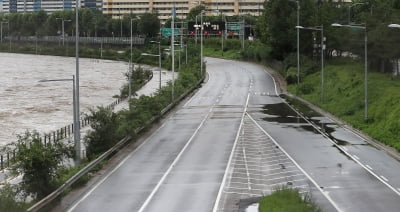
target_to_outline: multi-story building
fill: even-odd
[[[67,10],[71,10],[75,9],[76,0],[3,0],[2,4],[3,8],[2,8],[4,13],[16,13],[33,12],[43,10],[49,13],[56,11]],[[98,9],[102,9],[102,0],[81,0],[81,6],[85,8]]]
[[[264,0],[199,0],[201,1],[193,0],[123,0],[103,0],[103,13],[111,16],[117,18],[126,14],[142,14],[148,12],[157,12],[162,21],[171,17],[173,7],[175,6],[176,10],[176,16],[180,18],[185,18],[186,16],[192,8],[200,4],[205,6],[206,10],[206,15],[217,15],[218,13],[222,13],[227,16],[230,16],[243,14],[260,15],[263,9]]]

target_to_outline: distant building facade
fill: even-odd
[[[38,11],[43,10],[49,13],[56,11],[69,10],[75,10],[76,0],[2,0],[3,10],[4,13],[17,13],[34,12]],[[102,0],[81,0],[81,7],[83,8],[98,9],[102,10]]]
[[[103,0],[103,13],[111,16],[114,18],[118,18],[126,14],[135,14],[139,15],[148,12],[157,12],[162,21],[166,20],[171,17],[172,9],[175,4],[176,12],[176,16],[184,19],[191,9],[199,5],[204,5],[206,9],[205,8],[206,15],[216,15],[220,13],[229,16],[245,14],[249,14],[257,16],[262,14],[264,0],[172,0],[174,1],[168,0]]]

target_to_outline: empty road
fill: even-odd
[[[321,115],[315,114],[310,118],[298,113],[280,97],[273,79],[262,67],[248,63],[217,59],[207,58],[208,80],[199,91],[171,116],[141,145],[113,169],[92,186],[69,207],[68,211],[188,211],[192,212],[219,211],[238,211],[240,202],[249,198],[264,195],[283,185],[298,188],[300,192],[309,194],[326,211],[400,211],[399,197],[400,179],[395,177],[400,175],[400,164],[385,153],[370,146],[361,138]]]

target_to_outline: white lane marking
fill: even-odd
[[[247,162],[246,157],[245,149],[246,148],[242,147],[243,152],[243,156],[245,164],[246,173],[247,177],[248,190],[251,190],[250,174],[248,170]]]
[[[321,133],[321,135],[330,141],[336,148],[340,149],[342,152],[353,160],[363,168],[389,188],[398,195],[400,196],[400,192],[396,190],[393,186],[389,184],[385,181],[380,178],[376,173],[371,170],[370,170],[357,159],[352,155],[348,152],[343,149],[343,147],[339,145],[330,138],[328,137],[322,132],[316,128],[317,131]],[[315,128],[314,124],[312,123],[307,119],[304,116],[300,115],[305,121]],[[291,105],[286,103],[290,108],[298,114],[300,113],[291,106]]]
[[[276,81],[275,80],[273,76],[266,70],[264,70],[272,79],[274,83],[275,94],[278,96],[279,96],[277,89]]]
[[[380,176],[381,178],[387,182],[390,181],[388,179],[381,175]]]
[[[371,166],[367,165],[365,166],[371,170],[373,170],[373,168]]]
[[[225,171],[220,187],[215,203],[214,202],[213,212],[217,212],[219,204],[222,194],[223,189],[225,184],[229,169],[233,159],[234,154],[239,138],[240,134],[240,130],[242,129],[244,121],[244,119],[247,109],[249,101],[250,93],[248,93],[246,103],[243,112],[240,124],[237,133],[234,144],[231,151],[230,155]]]
[[[199,95],[200,92],[196,92],[184,105],[183,107],[187,107],[189,103],[191,103],[192,100]],[[206,73],[209,77],[208,76],[209,80],[206,82],[210,81],[212,74],[206,71]]]
[[[152,191],[141,207],[138,212],[143,212],[154,196],[155,194],[161,186],[163,182],[164,182],[166,178],[172,170],[173,168],[179,160],[187,148],[191,143],[192,142],[202,126],[203,126],[205,122],[209,117],[211,113],[213,108],[211,107],[208,114],[204,118],[200,124],[192,135],[188,141],[176,157],[172,163],[159,181],[156,186]]]
[[[346,151],[347,151],[349,150],[345,147],[342,148]]]
[[[287,156],[302,173],[310,180],[325,197],[333,206],[336,210],[340,212],[342,211],[338,206],[331,198],[328,194],[324,192],[315,180],[302,168],[278,143],[275,139],[260,126],[250,115],[251,114],[246,113],[249,118],[253,121],[258,128],[262,131],[274,142],[276,146],[278,146],[281,151]]]
[[[236,194],[250,196],[258,196],[261,194],[256,194],[241,192],[240,192],[224,191],[224,193],[229,194]],[[264,190],[256,189],[263,192],[266,191],[271,192],[271,190],[263,189]],[[241,188],[233,188],[227,187],[227,189],[243,189]]]
[[[93,187],[79,200],[69,209],[68,210],[67,212],[71,212],[95,190],[105,181],[118,169],[131,157],[145,145],[156,133],[162,129],[164,125],[163,125],[159,128],[152,134],[141,144],[124,159],[110,172]]]
[[[355,155],[353,155],[354,158],[358,160],[360,160],[358,159],[360,158]]]

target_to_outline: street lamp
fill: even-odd
[[[78,110],[77,96],[76,93],[75,77],[73,74],[72,78],[62,79],[41,80],[38,81],[41,82],[46,82],[65,81],[72,81],[73,83],[73,128],[74,140],[74,144],[77,162],[81,160],[81,152],[80,133],[80,126]]]
[[[128,99],[132,98],[131,97],[131,81],[130,76],[131,78],[131,73],[134,69],[134,65],[132,57],[133,53],[133,36],[132,25],[132,21],[135,19],[130,19],[130,53],[129,70],[129,95]],[[121,29],[121,35],[122,33],[122,27]]]
[[[299,28],[297,28],[297,87],[299,86],[300,76],[300,54],[299,43],[300,42],[299,35]],[[300,26],[300,5],[299,0],[292,0],[290,1],[296,2],[297,6],[297,25],[295,26]]]
[[[159,76],[160,74],[159,79],[159,89],[161,89],[161,73],[162,75],[161,70],[161,56],[160,51],[159,49],[159,54],[157,55],[155,54],[141,53],[142,56],[148,56],[159,57]]]
[[[389,24],[388,27],[393,28],[400,28],[400,24]]]
[[[181,67],[181,57],[182,45],[180,44],[174,44],[175,46],[179,46],[179,48],[180,46],[178,56],[179,58],[178,63],[179,61],[179,66],[178,66],[180,71]]]
[[[203,18],[204,10],[202,10],[201,13],[201,71],[200,69],[201,73],[202,75],[203,73],[203,30],[204,32]]]
[[[0,26],[1,30],[0,28],[1,33],[0,31],[1,35],[0,36],[1,42],[2,44],[3,36],[3,26],[2,28],[3,24],[7,23],[8,25],[9,23],[8,19],[7,21],[2,21],[0,25],[2,26]]]
[[[80,88],[79,77],[79,13],[80,1],[77,1],[77,3],[75,7],[75,28],[76,26],[75,33],[75,43],[76,49],[75,47],[76,66],[76,70],[75,77],[76,75],[75,90],[76,107],[76,111],[77,121],[81,120],[80,119],[80,99],[79,92]],[[76,140],[80,142],[80,133],[77,133],[77,137]],[[81,160],[80,153],[77,159],[77,163],[79,164]],[[80,124],[78,124],[76,130],[76,131],[80,131]]]
[[[334,23],[330,25],[336,27],[344,27],[360,29],[364,29],[364,46],[365,44],[364,53],[364,64],[365,80],[364,84],[365,84],[364,88],[365,96],[364,102],[365,106],[365,117],[364,117],[367,122],[368,118],[368,66],[367,47],[367,39],[368,41],[367,34],[367,28],[365,23],[364,26],[354,25],[344,25],[336,23]]]
[[[64,46],[65,35],[64,30],[64,23],[67,22],[71,22],[71,20],[64,20],[64,18],[55,18],[58,20],[62,20],[62,32],[63,46]]]
[[[100,41],[100,54],[102,60],[102,54],[103,56],[102,52],[102,48],[103,42],[102,38],[100,39],[96,39],[93,41]]]
[[[174,83],[175,78],[174,74],[175,68],[175,59],[174,54],[175,56],[174,48],[175,26],[174,20],[175,18],[175,5],[174,3],[172,19],[171,24],[171,50],[172,56],[171,54],[172,64],[172,97],[172,102],[174,102]]]
[[[351,8],[355,6],[360,5],[366,4],[368,3],[360,2],[359,3],[355,3],[351,5],[349,5],[348,10],[348,24],[350,24],[351,18]]]
[[[150,41],[150,43],[154,43],[158,44],[158,49],[159,65],[159,76],[160,74],[159,79],[159,89],[161,89],[161,51],[160,44],[161,46],[161,41]]]
[[[321,69],[321,102],[324,103],[324,48],[324,34],[323,25],[320,26],[312,27],[310,27],[296,26],[296,30],[297,29],[314,30],[322,32],[321,33]]]

